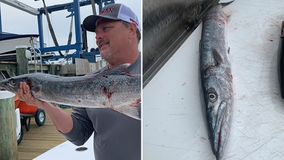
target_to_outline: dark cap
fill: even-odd
[[[88,31],[95,32],[97,21],[101,18],[103,18],[115,20],[120,20],[125,21],[131,23],[135,23],[139,31],[141,32],[141,28],[137,17],[135,13],[128,7],[122,4],[113,3],[115,4],[110,4],[103,7],[99,14],[100,15],[91,15],[85,18],[83,22],[83,27]]]

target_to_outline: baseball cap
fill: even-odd
[[[140,24],[136,15],[131,9],[123,4],[113,3],[115,4],[110,4],[103,7],[99,14],[100,15],[91,15],[85,18],[83,22],[83,27],[88,31],[95,32],[97,21],[101,18],[103,18],[115,20],[120,20],[125,21],[130,23],[134,22],[141,33],[141,29]]]

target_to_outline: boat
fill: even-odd
[[[38,34],[18,34],[8,33],[2,32],[4,33],[0,34],[0,54],[16,53],[16,49],[15,46],[23,45],[29,47],[31,46],[31,39],[33,43],[39,36]]]

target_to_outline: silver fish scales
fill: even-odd
[[[102,72],[96,75],[89,75],[78,77],[65,77],[41,73],[25,74],[7,79],[0,82],[0,86],[11,92],[17,93],[21,82],[26,82],[30,86],[31,92],[34,97],[47,102],[62,104],[79,107],[94,108],[110,108],[136,119],[140,119],[138,116],[138,110],[137,106],[141,100],[141,75],[131,75],[126,72],[126,66],[120,66]]]
[[[231,2],[226,3],[215,5],[209,10],[203,21],[202,35],[200,43],[200,67],[201,83],[204,96],[205,104],[205,109],[208,127],[208,132],[213,152],[217,159],[221,159],[224,153],[225,148],[229,135],[230,129],[231,119],[233,112],[233,91],[232,78],[230,63],[228,57],[229,51],[226,42],[226,31],[227,17],[223,11],[222,12],[222,7],[231,3]]]

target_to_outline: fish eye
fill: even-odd
[[[12,78],[9,83],[11,86],[15,86],[16,84],[14,80]]]
[[[208,100],[212,103],[216,102],[218,98],[218,94],[215,89],[215,88],[212,87],[208,89],[207,92]]]
[[[210,102],[215,102],[216,101],[218,97],[217,94],[210,92],[209,94],[208,92],[208,97]]]

